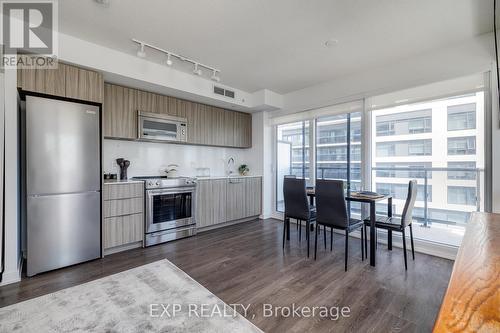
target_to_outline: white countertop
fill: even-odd
[[[142,180],[132,179],[121,180],[113,179],[106,179],[105,181],[104,179],[104,184],[124,184],[139,183],[143,183],[143,181]]]
[[[249,175],[245,176],[235,175],[233,176],[216,176],[198,177],[194,177],[198,180],[207,180],[224,179],[243,178],[248,178],[263,177],[260,175]]]

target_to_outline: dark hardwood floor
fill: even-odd
[[[324,249],[322,237],[318,239],[318,259],[306,258],[306,244],[303,231],[301,244],[294,224],[291,229],[291,240],[282,251],[282,222],[271,219],[240,224],[206,232],[193,237],[144,249],[137,249],[107,256],[102,259],[46,273],[0,288],[0,307],[49,293],[162,259],[167,258],[228,304],[238,303],[251,304],[248,319],[266,332],[332,332],[430,332],[437,314],[450,277],[453,261],[416,253],[416,261],[409,260],[408,271],[404,270],[402,250],[396,248],[390,252],[381,244],[377,251],[377,267],[370,267],[368,260],[362,262],[359,238],[351,238],[349,244],[349,262],[348,271],[344,273],[344,240],[342,235],[335,235],[333,252]],[[309,306],[350,307],[350,316],[333,320],[329,318],[307,318],[263,317],[262,306],[265,302],[277,306]]]

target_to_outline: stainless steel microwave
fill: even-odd
[[[184,118],[160,114],[138,111],[138,139],[143,140],[166,141],[170,141],[185,142],[187,139],[187,120]]]

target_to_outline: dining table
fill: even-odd
[[[356,192],[348,192],[344,199],[348,202],[358,202],[368,204],[370,208],[370,217],[369,215],[370,223],[370,265],[376,267],[376,257],[375,253],[376,249],[376,229],[375,225],[376,221],[376,203],[382,201],[387,200],[387,216],[392,218],[392,196],[388,195],[368,196],[370,195],[361,195]],[[308,197],[311,205],[314,205],[315,193],[314,187],[309,187],[306,191]],[[389,240],[388,244],[392,244],[392,233],[388,233]]]

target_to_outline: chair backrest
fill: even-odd
[[[417,195],[417,180],[412,180],[409,182],[408,189],[408,193],[407,197],[401,217],[401,223],[403,227],[405,227],[409,225],[412,221],[412,213],[416,199]]]
[[[316,220],[318,223],[327,224],[336,227],[345,228],[348,226],[349,220],[345,199],[344,188],[344,182],[340,180],[316,180],[315,194],[316,202]]]
[[[309,204],[306,192],[306,186],[305,179],[288,178],[284,178],[283,187],[285,210],[285,217],[289,217],[293,218],[306,220],[309,219],[310,210],[309,209]]]

